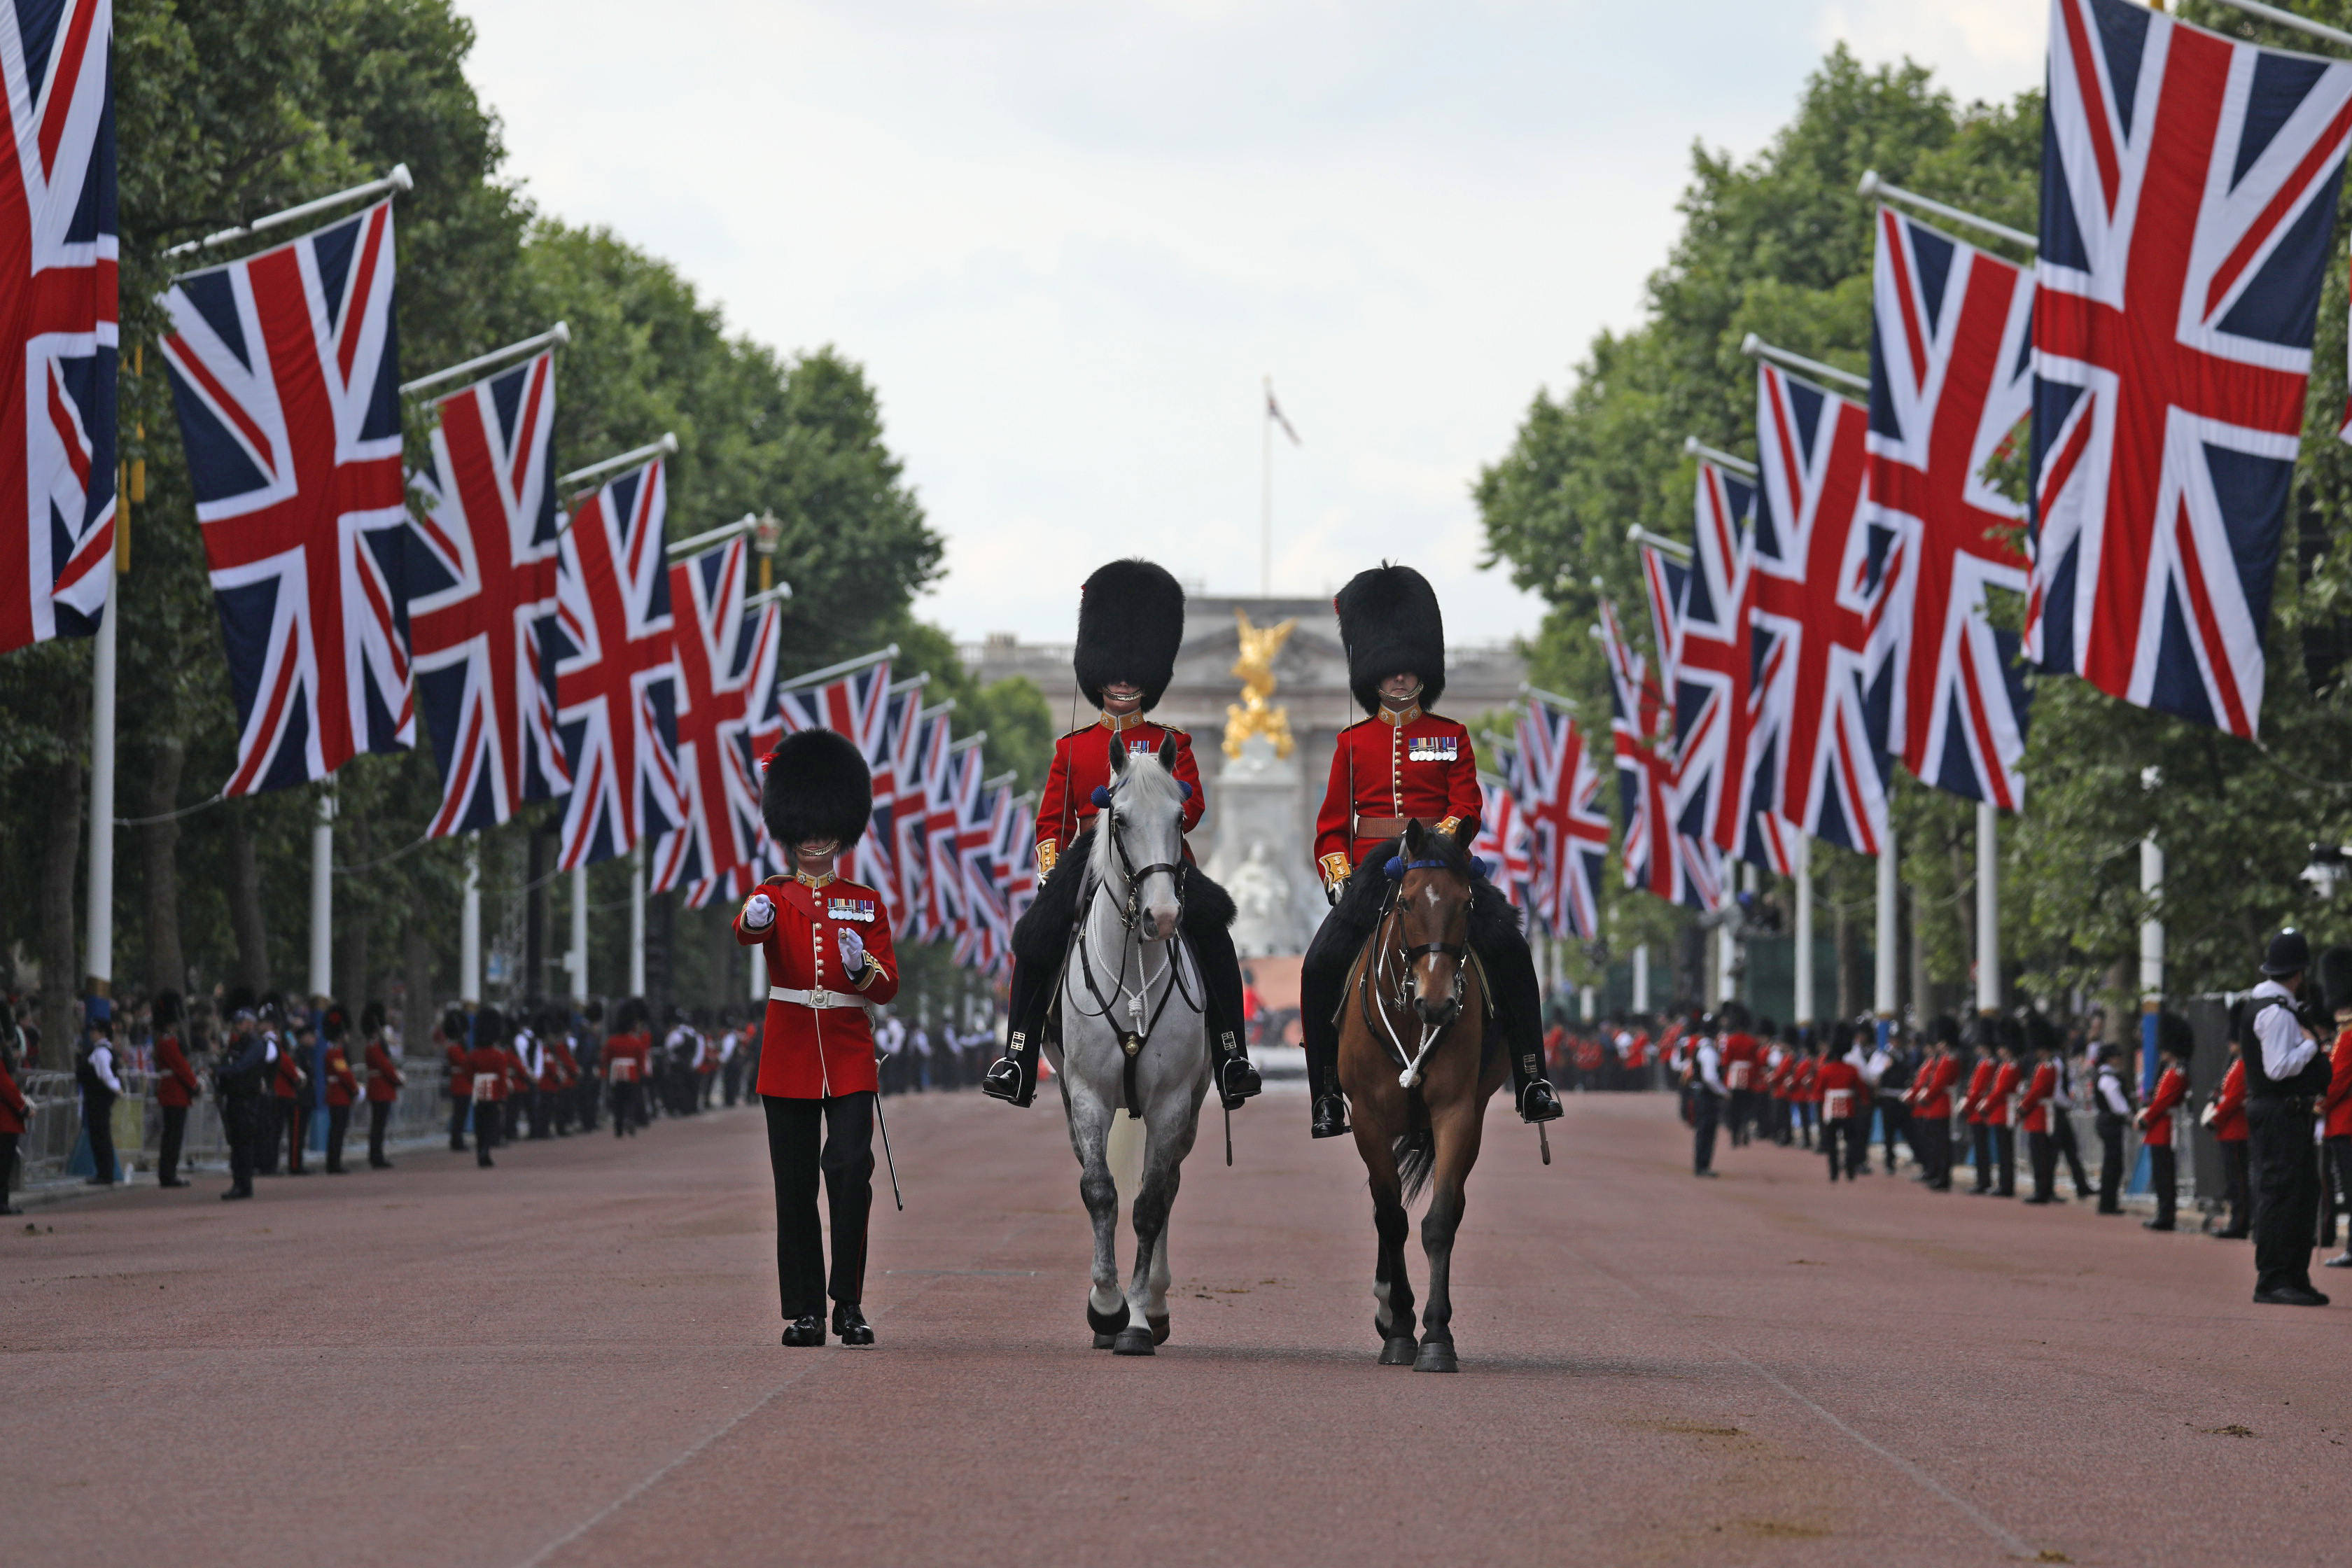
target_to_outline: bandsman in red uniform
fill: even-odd
[[[1726,1003],[1722,1009],[1723,1034],[1721,1042],[1722,1075],[1729,1093],[1727,1117],[1729,1142],[1734,1148],[1749,1143],[1755,1124],[1760,1120],[1759,1108],[1763,1097],[1763,1051],[1752,1030],[1752,1019],[1746,1006],[1735,1000]]]
[[[1332,907],[1302,960],[1301,1023],[1307,1056],[1313,1137],[1333,1137],[1349,1131],[1344,1097],[1338,1084],[1336,1014],[1349,970],[1380,918],[1391,880],[1384,872],[1409,820],[1466,845],[1476,836],[1482,802],[1474,744],[1465,725],[1432,711],[1445,686],[1445,641],[1440,606],[1427,581],[1411,567],[1386,564],[1357,574],[1333,600],[1353,696],[1369,717],[1339,733],[1313,851]],[[1504,1037],[1520,1114],[1531,1123],[1556,1120],[1562,1110],[1542,1068],[1540,990],[1517,911],[1483,874],[1475,881],[1468,936],[1495,993],[1496,1023]],[[1369,859],[1372,874],[1358,874]]]
[[[509,1028],[501,1013],[495,1007],[484,1006],[472,1017],[471,1046],[466,1060],[473,1116],[474,1144],[478,1168],[493,1168],[492,1149],[502,1140],[504,1110],[509,1097],[510,1082],[519,1082],[512,1058],[506,1047]]]
[[[444,1044],[446,1067],[446,1091],[452,1102],[449,1137],[451,1152],[467,1152],[466,1134],[471,1110],[470,1021],[463,1010],[453,1007],[446,1013],[437,1031]]]
[[[1034,827],[1040,889],[1014,932],[1014,969],[1009,984],[1007,1052],[982,1075],[983,1092],[1020,1107],[1034,1103],[1039,1058],[1094,845],[1093,824],[1113,782],[1112,749],[1123,748],[1130,754],[1175,748],[1170,769],[1186,794],[1181,824],[1187,834],[1202,821],[1208,802],[1188,733],[1148,718],[1171,682],[1184,627],[1184,593],[1172,575],[1154,563],[1129,558],[1100,566],[1083,584],[1073,663],[1077,685],[1099,713],[1094,721],[1057,740]],[[1207,1039],[1220,1102],[1232,1110],[1260,1091],[1261,1081],[1248,1057],[1244,980],[1231,938],[1232,901],[1194,863],[1189,844],[1184,850],[1181,930],[1205,983]]]
[[[287,1174],[297,1176],[306,1174],[302,1162],[305,1125],[301,1096],[310,1077],[299,1059],[306,1054],[301,1031],[286,1026],[283,1004],[272,994],[263,1004],[262,1018],[264,1037],[277,1048],[271,1083],[273,1128],[261,1173],[277,1174],[278,1145],[283,1142],[287,1152]]]
[[[1932,1191],[1950,1191],[1953,1160],[1951,1119],[1953,1109],[1952,1091],[1958,1078],[1958,1062],[1952,1050],[1958,1036],[1956,1020],[1942,1015],[1929,1024],[1930,1054],[1923,1063],[1907,1095],[1911,1110],[1910,1128],[1920,1139],[1924,1182]]]
[[[347,1173],[341,1157],[353,1105],[360,1100],[362,1090],[349,1061],[343,1041],[348,1032],[348,1016],[340,1005],[330,1005],[325,1015],[321,1029],[327,1043],[323,1065],[323,1091],[330,1120],[327,1131],[325,1171],[331,1174]]]
[[[635,1136],[643,1121],[643,1099],[652,1048],[646,1005],[641,999],[630,998],[620,1004],[615,1016],[615,1031],[607,1037],[600,1058],[607,1086],[615,1137]]]
[[[2027,1037],[2034,1058],[2032,1068],[2018,1103],[2019,1125],[2027,1137],[2029,1167],[2033,1182],[2033,1194],[2024,1202],[2035,1205],[2056,1203],[2055,1184],[2058,1150],[2053,1132],[2053,1100],[2058,1089],[2058,1044],[2053,1030],[2039,1012],[2029,1011],[2025,1017]]]
[[[2169,1231],[2176,1229],[2178,1171],[2174,1143],[2173,1113],[2186,1100],[2189,1088],[2187,1068],[2194,1048],[2194,1033],[2185,1018],[2168,1012],[2158,1015],[2157,1045],[2166,1063],[2153,1092],[2138,1117],[2143,1144],[2150,1158],[2150,1185],[2158,1207],[2154,1217],[2142,1223],[2150,1230]]]
[[[363,1061],[367,1073],[366,1098],[369,1111],[368,1162],[372,1169],[392,1169],[384,1149],[390,1114],[405,1083],[404,1074],[393,1058],[385,1036],[385,1011],[383,1002],[370,1000],[362,1010],[362,1032],[365,1042]]]
[[[1982,1195],[1992,1191],[1993,1169],[1992,1136],[1990,1123],[1984,1118],[1999,1068],[1990,1022],[1982,1025],[1977,1055],[1959,1109],[1962,1120],[1969,1129],[1975,1178],[1970,1195]]]
[[[178,1173],[189,1110],[200,1092],[200,1083],[184,1053],[178,1033],[182,1026],[182,1002],[178,993],[168,990],[157,994],[152,1004],[154,1091],[163,1121],[158,1167],[158,1185],[169,1189],[191,1184]]]
[[[2015,1134],[2012,1104],[2024,1075],[2017,1058],[2018,1026],[2012,1019],[1995,1020],[1998,1060],[1992,1082],[1981,1108],[1992,1142],[1999,1177],[1995,1195],[2011,1198],[2015,1196]]]
[[[2333,1242],[2333,1223],[2352,1207],[2352,963],[2338,956],[2346,950],[2331,949],[2322,955],[2319,966],[2320,985],[2333,1014],[2336,1031],[2330,1054],[2330,1080],[2318,1106],[2325,1165],[2323,1193],[2333,1193],[2323,1245]],[[2331,1268],[2352,1268],[2352,1229],[2347,1229],[2343,1252],[2324,1261]]]
[[[761,814],[773,841],[795,868],[792,878],[770,877],[750,897],[734,923],[739,944],[762,947],[770,987],[757,1090],[764,1108],[777,1219],[777,1261],[785,1346],[820,1346],[825,1342],[824,1299],[834,1301],[832,1331],[845,1345],[871,1345],[875,1335],[861,1311],[874,1162],[871,1143],[878,1081],[870,1007],[891,1002],[900,984],[888,911],[880,891],[837,877],[836,858],[864,836],[872,814],[872,788],[866,765],[856,744],[831,731],[813,730],[788,735],[766,762]],[[816,1203],[823,1174],[834,1253],[828,1277]]]
[[[2248,1127],[2245,1110],[2245,1078],[2239,1040],[2233,1037],[2227,1044],[2229,1064],[2217,1091],[2203,1115],[2219,1146],[2222,1163],[2227,1219],[2222,1228],[2213,1233],[2218,1239],[2243,1239],[2250,1235],[2248,1203],[2249,1194]]]
[[[1870,1098],[1863,1074],[1848,1054],[1853,1037],[1853,1026],[1842,1019],[1832,1026],[1829,1047],[1815,1069],[1815,1088],[1821,1098],[1822,1148],[1827,1158],[1830,1181],[1834,1184],[1842,1173],[1852,1183],[1866,1165]]]

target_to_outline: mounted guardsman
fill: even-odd
[[[790,734],[768,758],[762,789],[762,819],[794,874],[761,881],[734,922],[739,944],[763,948],[770,986],[757,1089],[764,1108],[777,1220],[777,1258],[785,1347],[817,1347],[826,1342],[823,1303],[831,1295],[833,1332],[845,1345],[871,1345],[875,1337],[861,1310],[874,1165],[872,1143],[878,1081],[870,1007],[890,1002],[900,984],[888,910],[880,891],[837,877],[834,865],[866,832],[872,815],[871,774],[856,745],[832,731],[812,730]],[[821,1173],[829,1209],[834,1258],[828,1278],[816,1204]]]
[[[1172,773],[1186,794],[1181,822],[1188,834],[1202,820],[1207,801],[1187,733],[1147,718],[1171,682],[1183,629],[1184,591],[1164,567],[1132,558],[1097,568],[1082,588],[1074,667],[1079,688],[1100,712],[1097,720],[1057,741],[1034,827],[1040,892],[1015,935],[1015,965],[1010,984],[1008,1052],[988,1068],[982,1086],[987,1094],[1024,1108],[1034,1102],[1044,1029],[1078,912],[1077,900],[1097,813],[1114,780],[1113,746],[1131,755],[1159,752],[1165,741],[1175,746]],[[1247,1058],[1242,980],[1229,930],[1231,902],[1194,867],[1189,845],[1184,851],[1186,894],[1182,931],[1204,979],[1214,1086],[1228,1110],[1261,1091],[1260,1078]]]
[[[1481,800],[1474,745],[1465,725],[1430,710],[1446,684],[1442,611],[1427,581],[1411,567],[1386,564],[1357,574],[1334,599],[1352,694],[1370,717],[1339,732],[1314,844],[1317,865],[1332,906],[1302,962],[1301,1005],[1315,1138],[1349,1131],[1346,1102],[1337,1079],[1339,1032],[1336,1016],[1350,967],[1380,919],[1390,878],[1381,874],[1411,821],[1465,847],[1476,834]],[[1539,986],[1517,912],[1490,879],[1476,877],[1468,938],[1488,980],[1522,1120],[1543,1123],[1563,1114],[1542,1068]],[[1356,875],[1369,858],[1375,875]]]

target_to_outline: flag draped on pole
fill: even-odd
[[[2031,292],[2021,268],[1883,206],[1877,212],[1869,437],[1869,493],[1875,521],[1903,538],[1908,563],[1878,624],[1878,653],[1890,668],[1887,747],[1915,776],[1948,792],[2013,810],[2021,803],[2026,700],[2014,633],[1994,628],[1988,613],[1988,590],[2026,593],[2029,563],[2015,540],[2026,512],[1985,477],[1988,465],[2011,454],[2015,431],[2031,412]]]
[[[972,739],[947,742],[948,727],[943,719],[939,731],[946,752],[927,774],[925,909],[926,934],[961,942],[968,939],[964,881],[958,835],[980,785],[982,761]]]
[[[2262,646],[2302,424],[2315,319],[2352,119],[2352,65],[2242,44],[2118,0],[2053,0],[2033,332],[2033,486],[2038,539],[2026,635],[2028,654],[2044,669],[2076,673],[2121,700],[2250,737],[2257,731],[2265,675]]]
[[[1751,754],[1777,762],[1777,777],[1756,781],[1752,802],[1815,838],[1874,855],[1887,826],[1884,773],[1885,675],[1869,663],[1874,636],[1891,584],[1908,570],[1901,543],[1873,539],[1865,505],[1868,411],[1768,363],[1759,367],[1758,438],[1761,485],[1751,533],[1750,586],[1760,733],[1769,739]]]
[[[875,809],[868,831],[853,850],[842,874],[877,889],[897,922],[904,923],[904,902],[898,868],[896,818],[901,809],[899,760],[906,748],[906,738],[919,715],[922,678],[890,682],[885,668],[881,716],[868,756]]]
[[[1680,832],[1782,874],[1790,868],[1789,829],[1770,810],[1777,760],[1769,732],[1759,736],[1759,710],[1765,694],[1758,677],[1753,625],[1752,527],[1759,496],[1755,484],[1721,466],[1703,459],[1697,472],[1693,565],[1682,586],[1675,636],[1676,812]]]
[[[401,750],[413,742],[414,704],[405,626],[407,539],[394,302],[394,223],[389,200],[257,256],[177,278],[162,301],[173,326],[163,346],[224,637],[238,726],[236,768],[223,793],[236,795],[325,778],[358,752]]]
[[[583,499],[562,539],[558,632],[558,724],[572,781],[562,830],[562,868],[568,869],[627,854],[643,840],[680,826],[683,817],[675,753],[677,664],[669,579],[663,543],[666,506],[665,466],[658,459],[616,476]]]
[[[1487,863],[1489,878],[1513,904],[1524,910],[1533,907],[1536,873],[1533,845],[1526,816],[1508,781],[1517,767],[1516,754],[1507,752],[1495,759],[1502,772],[1479,773],[1482,801],[1478,832],[1471,846],[1471,853]]]
[[[1682,831],[1676,818],[1676,763],[1666,749],[1673,727],[1656,684],[1648,678],[1644,659],[1626,637],[1612,604],[1603,600],[1600,630],[1611,677],[1612,743],[1624,829],[1620,854],[1624,884],[1688,908],[1711,909],[1720,895],[1720,852],[1702,837]]]
[[[691,908],[745,884],[758,858],[761,843],[760,783],[753,759],[751,732],[759,718],[751,704],[755,694],[772,694],[782,611],[773,602],[748,613],[744,605],[750,554],[748,541],[741,536],[668,566],[677,658],[676,748],[681,821],[658,841],[652,859],[650,886],[656,892],[686,884]]]
[[[1600,934],[1600,893],[1611,833],[1611,823],[1600,805],[1601,776],[1585,737],[1567,714],[1554,711],[1538,699],[1529,699],[1517,724],[1519,776],[1513,784],[1528,818],[1533,848],[1538,917],[1550,934],[1592,940]]]
[[[942,934],[930,898],[931,868],[929,819],[946,785],[953,740],[950,722],[950,703],[917,710],[902,737],[903,748],[897,760],[892,851],[896,860],[906,927],[918,941]]]
[[[993,969],[1011,935],[999,892],[994,850],[998,801],[1010,795],[1009,789],[1000,784],[992,789],[977,778],[982,761],[979,747],[972,748],[967,758],[975,781],[962,806],[957,838],[959,863],[963,880],[966,940],[960,940],[957,951],[965,963],[984,970]]]
[[[466,832],[506,822],[523,801],[553,798],[571,784],[555,727],[554,621],[557,610],[558,517],[550,447],[554,412],[554,366],[551,350],[439,400],[432,475],[415,477],[431,505],[412,521],[408,613],[416,689],[443,783],[443,802],[426,829],[430,837]]]
[[[1036,890],[1032,834],[1035,800],[1032,794],[1014,797],[1008,789],[998,795],[993,820],[993,865],[1008,936],[1001,959],[1010,955],[1009,932],[1033,900]]]
[[[0,58],[14,155],[0,172],[0,240],[10,257],[0,287],[0,340],[15,374],[0,382],[0,652],[58,636],[89,636],[110,600],[113,574],[117,467],[118,231],[113,105],[110,64],[111,0],[52,0],[43,5],[9,6],[0,16]]]

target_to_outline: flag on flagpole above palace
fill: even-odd
[[[257,256],[178,277],[162,301],[173,329],[163,343],[224,637],[238,727],[236,767],[223,793],[239,795],[325,778],[360,752],[394,752],[413,743],[415,706],[408,652],[406,561],[411,533],[405,502],[394,301],[394,241],[390,199]]]
[[[111,0],[54,0],[48,5],[10,6],[0,16],[0,51],[15,155],[0,174],[0,242],[10,259],[0,330],[13,374],[0,390],[0,554],[11,566],[0,574],[0,652],[59,636],[89,636],[109,603],[113,577],[117,506],[118,231],[113,99],[110,77]]]

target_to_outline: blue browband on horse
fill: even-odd
[[[1402,857],[1393,857],[1385,864],[1385,873],[1391,879],[1398,879],[1411,870],[1448,868],[1448,863],[1441,859],[1428,858],[1406,862]],[[1485,879],[1488,871],[1487,863],[1482,858],[1471,857],[1469,864],[1474,878]]]
[[[1112,787],[1108,785],[1098,785],[1093,790],[1091,797],[1094,805],[1099,809],[1107,808],[1110,803]],[[1193,794],[1193,787],[1189,781],[1177,780],[1182,799],[1190,800]]]

